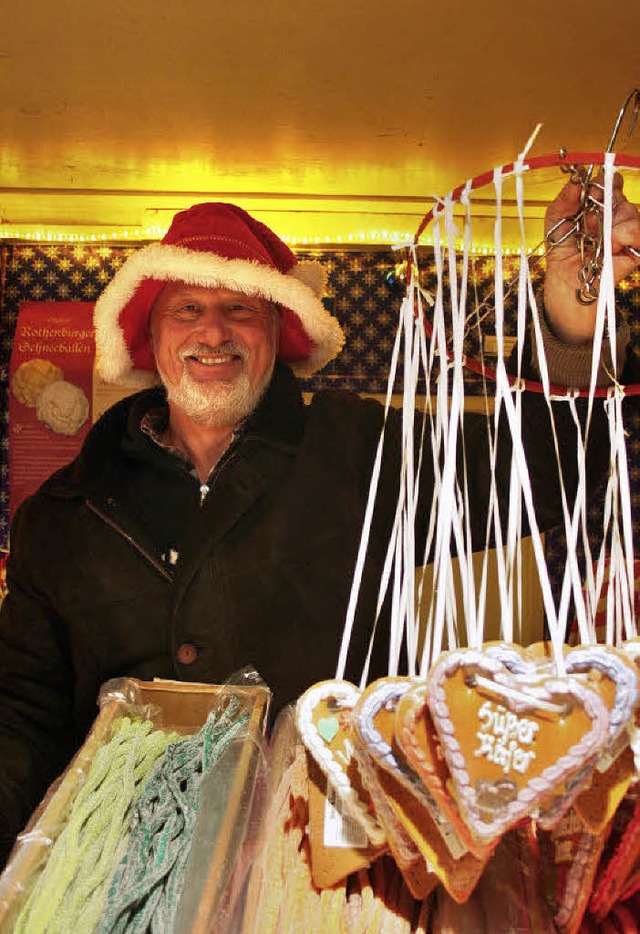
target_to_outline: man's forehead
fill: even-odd
[[[179,280],[173,280],[164,284],[156,300],[163,298],[178,296],[191,295],[203,298],[219,299],[239,297],[247,299],[250,298],[266,302],[267,300],[260,295],[255,293],[252,294],[246,291],[234,290],[227,287],[211,285],[198,285]]]

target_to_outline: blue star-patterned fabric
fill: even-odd
[[[328,387],[345,388],[364,393],[382,394],[386,391],[388,371],[404,287],[403,277],[396,275],[401,257],[390,249],[325,250],[299,254],[300,258],[312,258],[324,264],[329,276],[326,303],[346,332],[346,344],[342,353],[319,374],[302,382],[306,392]],[[0,547],[7,548],[9,533],[8,498],[8,387],[11,347],[20,303],[28,301],[94,301],[120,265],[140,246],[96,243],[71,244],[7,243],[0,244],[0,389],[3,412],[0,427]],[[640,413],[637,406],[629,406],[627,415],[628,453],[633,509],[640,507]],[[633,346],[640,355],[640,273],[638,269],[619,286],[619,305],[631,324]],[[472,257],[469,273],[472,294],[487,298],[489,307],[495,288],[495,260],[489,255]],[[419,249],[420,283],[425,292],[435,295],[438,280],[431,250]],[[548,557],[554,579],[559,582],[564,562],[564,541],[561,532],[547,534]],[[464,350],[476,359],[483,350],[489,363],[494,363],[486,346],[482,346],[471,320]],[[589,511],[594,545],[600,541],[601,503],[596,500]],[[506,334],[515,334],[515,295],[509,294],[505,300]],[[504,282],[510,282],[517,271],[518,258],[511,256],[503,259]],[[468,373],[466,391],[471,395],[483,393],[482,378]],[[541,282],[541,271],[533,267],[534,288]],[[491,320],[482,322],[483,333],[490,332]],[[395,391],[402,392],[401,368]],[[458,276],[463,272],[459,263]]]

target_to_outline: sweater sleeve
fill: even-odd
[[[19,511],[12,530],[12,549],[7,568],[8,592],[0,612],[0,866],[6,861],[17,833],[21,830],[51,781],[62,770],[72,751],[72,674],[61,626],[48,602],[38,591],[29,564],[31,530],[23,522]]]
[[[545,355],[550,382],[556,385],[574,388],[588,388],[591,376],[593,345],[591,341],[575,345],[567,344],[556,337],[551,330],[543,313],[540,319]],[[605,386],[611,383],[613,370],[610,343],[606,339],[603,344],[597,379],[597,386]],[[625,362],[626,351],[630,338],[630,329],[625,321],[619,325],[616,334],[616,354],[619,371]],[[538,375],[540,371],[538,350],[535,341],[532,341],[532,363]]]

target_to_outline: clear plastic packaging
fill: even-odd
[[[265,710],[261,712],[254,707],[252,720],[244,733],[230,744],[221,758],[207,773],[201,786],[199,812],[186,867],[184,886],[178,906],[175,928],[176,934],[202,934],[213,929],[221,934],[237,930],[236,919],[242,914],[246,879],[255,855],[256,831],[262,800],[261,792],[266,776]],[[226,685],[246,689],[265,687],[253,669],[244,669]]]
[[[300,827],[306,823],[308,813],[296,814],[296,800],[301,789],[296,787],[294,773],[298,747],[298,735],[292,708],[285,708],[279,715],[273,730],[267,754],[260,799],[256,798],[256,807],[252,826],[254,847],[250,870],[247,876],[242,904],[238,905],[233,923],[220,933],[231,934],[236,931],[248,934],[253,931],[264,930],[265,934],[272,931],[271,905],[277,893],[271,890],[272,872],[278,854],[274,852],[274,839],[281,831],[282,824],[290,817],[289,829],[292,835],[299,836]]]
[[[191,916],[194,924],[188,930],[207,930],[210,917],[220,903],[222,891],[231,891],[221,879],[231,879],[241,848],[253,797],[253,787],[257,777],[270,700],[270,691],[253,668],[246,668],[236,673],[222,686],[169,681],[142,682],[134,679],[118,679],[105,683],[98,698],[99,713],[84,743],[61,776],[53,783],[17,840],[0,882],[0,932],[11,932],[21,908],[38,879],[52,849],[64,828],[74,801],[85,781],[97,751],[110,740],[115,725],[123,717],[151,722],[153,727],[186,735],[197,733],[211,710],[227,702],[232,695],[240,701],[239,709],[249,713],[243,736],[232,743],[215,771],[221,783],[215,807],[209,807],[216,779],[208,783],[196,827],[196,836],[202,860],[194,877],[185,888],[180,905],[181,916]],[[209,819],[218,823],[219,834],[214,836],[206,824]],[[215,844],[206,861],[203,840]],[[215,870],[213,882],[209,868],[215,861],[224,871]]]
[[[100,691],[98,701],[99,713],[85,741],[62,774],[52,783],[24,829],[18,836],[0,880],[0,931],[11,931],[20,907],[33,886],[46,862],[52,847],[64,828],[70,808],[85,780],[97,750],[110,739],[114,722],[121,716],[128,715],[142,719],[154,719],[154,711],[147,705],[136,706],[134,700],[135,682],[123,679],[106,683]]]
[[[310,868],[310,850],[308,836],[308,777],[306,751],[300,743],[291,709],[282,712],[276,724],[269,752],[262,820],[242,913],[233,918],[235,927],[211,927],[215,934],[256,934],[294,934],[306,930],[333,932],[356,931],[381,934],[427,934],[432,901],[428,899],[421,902],[413,898],[394,861],[387,854],[375,860],[369,867],[353,873],[339,883],[321,890],[314,885]]]

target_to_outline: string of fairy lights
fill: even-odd
[[[78,232],[56,229],[29,229],[8,227],[0,228],[0,241],[16,243],[101,245],[158,241],[166,234],[167,228],[153,226],[144,228],[128,228],[116,229],[106,232]],[[281,239],[293,248],[304,249],[352,248],[356,247],[369,248],[379,248],[390,247],[410,242],[413,235],[407,231],[381,231],[356,232],[331,236],[301,236],[281,235]],[[495,255],[495,248],[485,244],[472,243],[470,252],[477,255]],[[513,248],[505,247],[502,251],[504,255],[521,255],[521,247]],[[427,236],[420,239],[420,246],[433,246],[433,239]],[[527,249],[527,255],[542,254],[543,250],[539,247]]]

